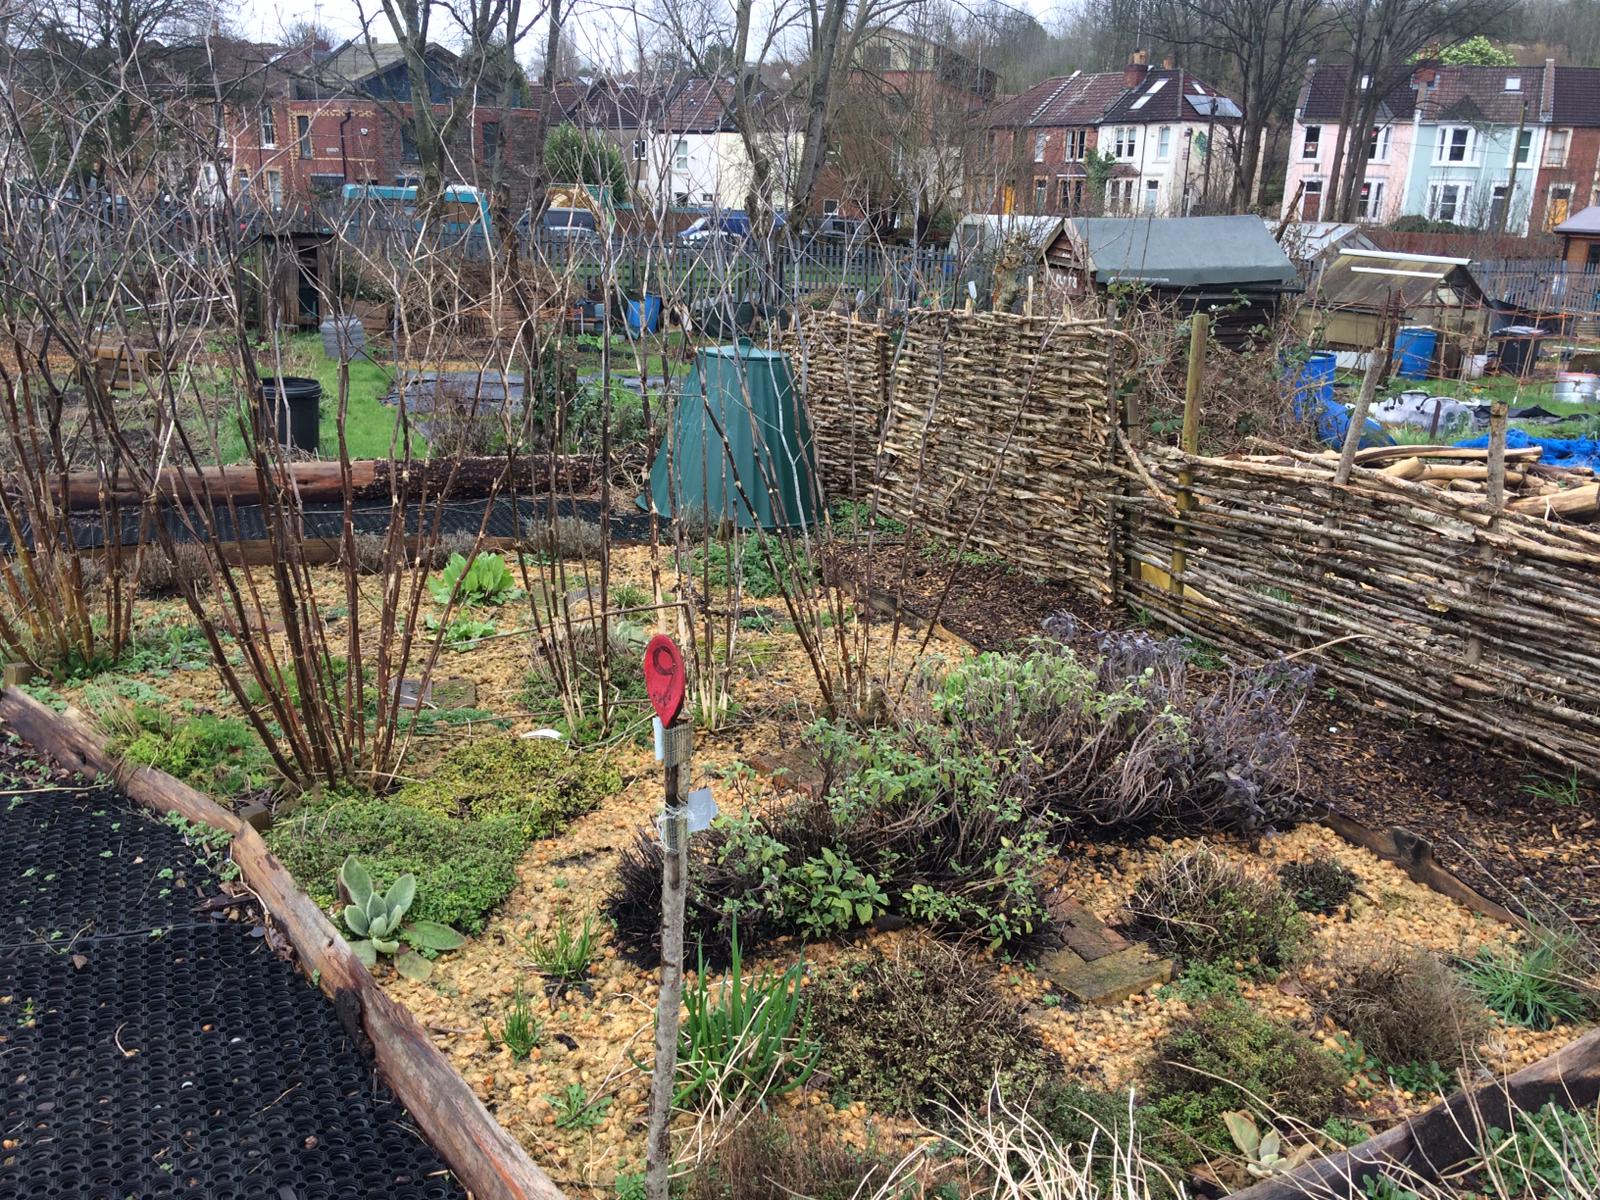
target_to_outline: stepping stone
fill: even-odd
[[[1042,973],[1058,989],[1080,1003],[1095,1006],[1111,1006],[1132,995],[1170,981],[1176,974],[1172,961],[1158,957],[1142,944],[1130,942],[1072,899],[1056,891],[1046,902],[1064,946],[1041,956],[1039,964]]]

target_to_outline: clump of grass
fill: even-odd
[[[170,555],[157,546],[145,545],[139,564],[137,583],[139,594],[154,598],[168,597],[178,594],[184,585],[208,586],[211,578],[207,546],[196,542],[176,542]]]
[[[1279,881],[1293,897],[1300,912],[1331,916],[1347,903],[1357,886],[1357,877],[1330,855],[1320,854],[1308,859],[1285,864],[1278,872]]]
[[[1415,1064],[1453,1065],[1475,1046],[1489,1025],[1482,1004],[1444,962],[1426,950],[1392,945],[1377,951],[1336,961],[1337,980],[1323,1007],[1329,1018],[1352,1035],[1385,1066],[1402,1068]]]
[[[768,970],[756,976],[746,975],[736,935],[729,970],[721,985],[713,989],[702,953],[694,981],[685,991],[686,1016],[680,1030],[679,1082],[673,1099],[676,1106],[719,1099],[731,1105],[759,1104],[803,1085],[813,1074],[822,1046],[810,1036],[809,1006],[801,988],[805,964],[799,960],[782,973]]]
[[[1577,948],[1572,937],[1547,930],[1538,930],[1529,946],[1520,952],[1483,950],[1463,964],[1465,979],[1490,1009],[1514,1024],[1540,1030],[1585,1019],[1594,1009],[1594,995],[1576,972]]]
[[[1291,963],[1306,937],[1306,923],[1289,894],[1273,879],[1261,876],[1203,845],[1185,854],[1167,852],[1158,866],[1138,882],[1127,905],[1132,923],[1152,945],[1187,962],[1235,963],[1244,971],[1273,972]]]
[[[534,1016],[529,1000],[520,987],[514,992],[512,1003],[497,1034],[485,1022],[485,1031],[491,1043],[505,1046],[516,1061],[525,1061],[531,1054],[532,1050],[542,1044],[543,1030],[542,1022]]]
[[[865,1200],[895,1176],[896,1162],[871,1151],[857,1149],[810,1124],[788,1124],[771,1115],[759,1115],[740,1123],[701,1159],[686,1180],[685,1200],[794,1200],[795,1196],[818,1200]],[[917,1193],[895,1191],[890,1195],[910,1197]]]
[[[602,530],[597,522],[572,516],[557,516],[552,524],[544,518],[536,516],[528,521],[524,528],[521,548],[530,553],[542,555],[552,559],[597,560],[600,556],[603,540]]]
[[[580,928],[574,929],[563,914],[552,933],[535,940],[530,948],[536,968],[548,978],[563,984],[576,984],[585,979],[598,950],[598,942],[592,916],[586,915]]]

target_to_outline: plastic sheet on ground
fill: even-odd
[[[1600,438],[1554,438],[1531,435],[1521,430],[1511,429],[1507,431],[1507,447],[1514,450],[1538,445],[1543,451],[1540,460],[1543,465],[1567,468],[1586,467],[1600,470]],[[1460,448],[1482,448],[1488,445],[1488,435],[1484,435],[1454,443]]]

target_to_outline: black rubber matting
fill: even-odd
[[[507,538],[519,536],[530,520],[548,515],[548,501],[542,497],[522,498],[498,497],[491,504],[483,499],[446,502],[438,515],[440,533],[477,533],[486,505],[490,507],[486,536]],[[223,541],[264,539],[267,534],[262,508],[256,505],[236,506],[237,522],[224,504],[215,511]],[[306,506],[302,515],[307,538],[341,538],[346,517],[342,503]],[[350,523],[356,532],[386,532],[391,517],[388,500],[353,504]],[[611,517],[612,537],[616,542],[647,541],[649,534],[648,516],[642,512]],[[98,514],[87,514],[74,520],[74,536],[80,546],[97,547],[106,541]],[[557,500],[557,515],[594,521],[599,519],[600,507],[596,501]],[[188,524],[170,508],[163,514],[176,541],[190,540],[190,528],[204,528],[197,518]],[[123,545],[133,545],[138,541],[140,516],[136,508],[121,514]],[[407,513],[407,531],[415,534],[423,517],[422,505],[412,505]],[[0,552],[8,552],[12,543],[7,532],[0,530]],[[431,527],[438,505],[428,504],[426,518]]]
[[[217,880],[179,835],[110,790],[28,791],[39,784],[81,788],[81,781],[38,766],[8,732],[0,731],[0,1061],[0,1199],[111,1200],[178,1197],[211,1200],[327,1200],[363,1197],[443,1198],[464,1196],[403,1109],[357,1054],[328,1001],[274,953],[252,923],[193,912],[200,900],[219,891]]]

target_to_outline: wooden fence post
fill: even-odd
[[[1209,338],[1209,315],[1196,311],[1192,318],[1185,400],[1180,447],[1185,455],[1198,454],[1200,393],[1204,375],[1204,360]],[[1192,465],[1186,464],[1180,468],[1176,501],[1179,515],[1169,567],[1168,589],[1177,595],[1181,607],[1184,588],[1182,577],[1187,569],[1187,555],[1183,517],[1194,508]]]
[[[1491,529],[1504,506],[1505,462],[1508,416],[1508,403],[1502,398],[1491,403],[1487,464],[1486,500],[1491,516]],[[1483,649],[1482,636],[1475,630],[1468,635],[1464,653],[1465,661],[1472,666],[1481,662]],[[1478,547],[1478,553],[1485,565],[1477,578],[1487,581],[1493,577],[1491,562],[1494,553],[1492,545],[1484,544]]]

